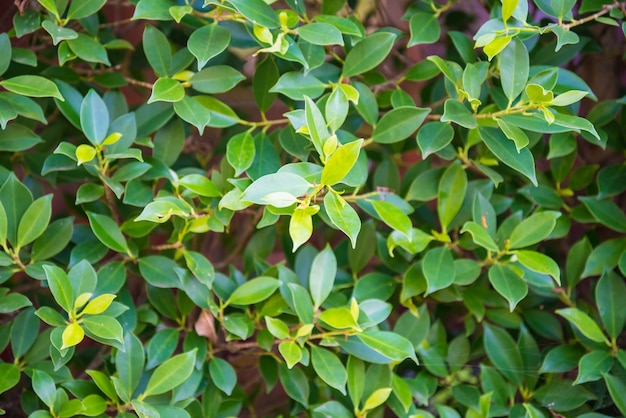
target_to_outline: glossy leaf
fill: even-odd
[[[363,141],[364,140],[360,139],[338,147],[332,154],[326,163],[322,171],[321,180],[321,184],[333,185],[343,180],[353,167],[357,161]]]
[[[515,144],[511,141],[499,130],[491,128],[483,128],[478,128],[481,138],[493,154],[502,162],[527,177],[536,187],[537,183],[534,159],[528,148],[521,149],[518,153]]]
[[[559,265],[551,258],[539,252],[525,250],[523,251],[518,251],[515,253],[518,261],[527,268],[538,273],[550,275],[559,286],[561,283]]]
[[[391,50],[396,38],[395,34],[386,32],[377,32],[366,37],[360,40],[347,55],[343,68],[342,77],[350,77],[361,74],[374,68],[382,62],[387,56]]]
[[[321,252],[316,255],[312,263],[309,278],[309,288],[314,304],[314,310],[317,310],[328,297],[332,291],[337,270],[337,261],[335,255],[330,246],[326,246]]]
[[[529,73],[529,56],[526,47],[522,41],[516,37],[501,53],[499,61],[501,82],[503,90],[509,101],[511,103],[521,94],[527,84]]]
[[[427,290],[427,294],[449,287],[454,282],[455,272],[455,264],[450,250],[447,247],[443,246],[429,250],[424,256],[422,263],[423,272],[428,286]]]
[[[211,59],[217,56],[227,48],[231,40],[231,34],[227,29],[223,28],[217,24],[210,24],[202,27],[191,34],[187,42],[187,46],[190,53],[196,57],[198,65],[198,70],[201,70],[207,63]]]
[[[552,232],[556,225],[556,220],[562,215],[558,212],[552,211],[546,211],[542,212],[539,212],[532,215],[520,223],[512,232],[510,236],[510,243],[509,247],[513,249],[526,247],[534,244],[548,237]]]
[[[52,209],[51,204],[53,195],[49,194],[34,201],[24,213],[20,221],[17,232],[17,246],[20,247],[29,244],[43,234],[47,227],[51,217],[51,213]]]
[[[456,163],[450,165],[444,172],[439,182],[437,211],[443,232],[445,232],[454,218],[457,214],[461,207],[467,190],[467,176],[464,169],[460,163]]]
[[[528,286],[517,271],[507,265],[495,264],[489,268],[489,272],[488,274],[490,282],[496,291],[504,297],[508,301],[510,311],[512,312],[520,301],[528,294]]]
[[[238,287],[231,295],[227,301],[227,303],[237,305],[248,305],[260,302],[268,298],[279,287],[280,282],[274,278],[261,276],[251,280]]]
[[[105,245],[115,251],[123,253],[129,253],[128,245],[118,225],[113,220],[113,219],[107,216],[90,212],[87,213],[92,230],[98,239]]]
[[[373,141],[379,143],[388,144],[398,142],[404,140],[417,130],[431,110],[430,109],[407,106],[394,109],[385,114],[375,126],[372,136]]]
[[[412,15],[409,22],[411,36],[407,46],[409,47],[420,44],[430,44],[434,43],[440,38],[441,28],[435,14],[429,13],[417,12]]]
[[[64,98],[56,85],[51,81],[41,76],[27,75],[20,75],[0,81],[0,85],[9,91],[17,94],[32,97],[53,97],[64,102]]]
[[[237,381],[237,377],[234,369],[228,362],[218,357],[213,357],[209,363],[209,370],[212,381],[217,387],[227,395],[231,395]]]
[[[565,318],[585,336],[593,341],[600,342],[609,342],[598,325],[591,317],[582,311],[576,308],[566,308],[564,309],[556,310],[556,313]]]
[[[614,339],[618,337],[622,331],[626,322],[626,312],[622,307],[621,303],[626,299],[626,286],[623,279],[613,272],[609,271],[605,271],[598,283],[595,292],[595,297],[602,322],[610,337]]]
[[[522,381],[520,372],[523,371],[523,362],[518,348],[515,342],[509,334],[504,329],[488,325],[484,325],[484,344],[488,357],[495,367],[508,379],[513,383],[517,385],[521,385]]]
[[[475,243],[486,249],[490,251],[496,252],[500,251],[497,245],[487,230],[483,226],[471,221],[467,221],[464,225],[460,233],[469,232],[472,236],[472,238]]]
[[[361,228],[361,220],[356,212],[341,196],[331,192],[326,194],[324,198],[324,205],[326,212],[332,223],[349,237],[353,249],[356,248],[357,238]]]
[[[183,383],[192,373],[194,366],[197,349],[174,356],[167,360],[162,364],[156,368],[148,381],[146,388],[142,395],[144,397],[161,394],[170,391]]]

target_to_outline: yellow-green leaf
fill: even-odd
[[[82,312],[84,314],[100,314],[104,312],[109,307],[112,302],[117,296],[113,294],[104,294],[99,296],[98,296],[89,302]]]
[[[61,349],[69,348],[78,344],[84,339],[84,331],[82,327],[76,323],[70,323],[64,330],[62,336],[62,341],[63,343]]]

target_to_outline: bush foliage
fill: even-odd
[[[626,3],[608,0],[366,1],[240,0],[170,1],[41,0],[14,2],[11,27],[0,35],[0,231],[0,406],[10,417],[227,417],[231,416],[400,417],[596,417],[626,415],[625,280],[626,103],[623,64]]]

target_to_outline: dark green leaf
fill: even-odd
[[[417,136],[417,142],[422,154],[422,158],[426,159],[430,155],[446,147],[452,140],[454,136],[454,130],[451,125],[452,124],[436,121],[434,122],[430,122],[422,126],[419,130]]]
[[[90,212],[87,213],[92,230],[98,239],[105,245],[115,251],[122,253],[129,253],[130,251],[127,243],[119,227],[111,217]]]
[[[93,63],[101,63],[110,66],[111,64],[108,58],[106,50],[102,44],[90,36],[85,34],[79,33],[77,38],[65,41],[73,53],[80,58],[85,61]]]
[[[311,74],[305,74],[301,72],[296,72],[292,71],[283,74],[269,91],[271,92],[283,94],[294,100],[304,100],[305,96],[309,97],[314,99],[322,95],[326,87],[325,84]]]
[[[218,357],[214,357],[210,360],[209,367],[210,376],[213,382],[217,387],[227,395],[231,395],[237,381],[237,377],[234,369],[228,362]]]
[[[443,233],[447,231],[450,224],[461,208],[466,194],[468,182],[466,172],[459,160],[446,168],[439,182],[438,194],[437,212]]]
[[[499,371],[512,382],[519,386],[522,384],[521,372],[523,371],[523,362],[518,348],[512,337],[503,329],[493,326],[484,324],[484,343],[485,349],[490,360]]]
[[[329,296],[333,288],[337,271],[337,261],[334,253],[331,247],[327,245],[321,252],[316,255],[312,263],[309,278],[309,288],[314,304],[314,310],[317,310]]]
[[[626,311],[621,304],[626,298],[626,284],[624,284],[624,280],[612,271],[605,271],[598,283],[596,287],[595,297],[599,313],[605,328],[612,339],[616,339],[621,333],[626,322]]]
[[[534,159],[528,148],[521,149],[518,153],[514,143],[508,139],[502,131],[498,129],[479,127],[479,134],[491,152],[502,162],[527,177],[535,186],[538,184],[536,179]]]

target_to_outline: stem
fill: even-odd
[[[561,28],[568,30],[573,27],[575,27],[594,20],[606,14],[610,13],[611,9],[620,8],[626,7],[626,1],[619,2],[614,0],[614,4],[603,5],[601,10],[591,15],[585,17],[581,19],[576,19],[567,24],[560,24]]]

